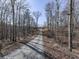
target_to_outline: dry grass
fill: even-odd
[[[55,42],[53,38],[44,37],[44,44],[46,45],[44,46],[45,47],[45,51],[46,51],[51,54],[51,56],[55,56],[56,59],[70,59],[70,55],[73,56],[73,59],[79,59],[79,57],[75,55],[73,53],[70,54],[70,53],[67,47],[63,47]],[[47,43],[48,42],[48,43]],[[71,54],[72,54],[72,55]]]

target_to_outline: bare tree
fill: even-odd
[[[36,20],[37,26],[35,27],[38,27],[38,20],[41,15],[41,14],[38,10],[37,12],[33,12],[33,14]]]
[[[73,4],[74,4],[73,0],[70,0],[70,18],[69,23],[70,21],[69,26],[69,49],[72,53],[72,46],[73,34],[74,25],[73,14]]]
[[[52,30],[51,29],[52,24],[51,26],[52,14],[52,8],[51,3],[48,3],[46,6],[45,10],[46,12],[47,22],[48,26],[47,24],[48,28],[48,30]]]
[[[14,22],[15,18],[15,11],[14,7],[15,3],[16,0],[11,0],[12,9],[13,19],[13,36],[12,40],[15,41],[16,41],[15,36],[15,29],[14,24],[15,20]]]

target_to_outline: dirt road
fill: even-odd
[[[25,45],[24,45],[22,47],[20,47],[21,48],[11,52],[11,54],[9,54],[3,57],[3,59],[45,59],[43,54],[38,53],[42,51],[43,52],[44,49],[42,45],[43,45],[43,38],[42,38],[42,35],[37,35],[37,37],[35,37],[35,39]],[[38,44],[36,44],[37,42]],[[41,44],[40,46],[39,44]],[[33,49],[34,47],[35,49]],[[38,50],[38,51],[35,50]],[[38,52],[38,51],[40,51]]]

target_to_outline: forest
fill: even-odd
[[[33,8],[37,8],[38,7],[40,10],[33,10],[32,9],[29,2],[26,1],[28,0],[0,0],[0,57],[4,57],[4,59],[12,59],[6,56],[10,56],[7,54],[12,54],[10,53],[14,51],[18,52],[15,50],[19,49],[25,45],[26,45],[25,49],[26,53],[25,53],[21,51],[23,54],[21,56],[24,58],[20,58],[22,59],[79,59],[79,35],[78,37],[79,33],[79,5],[78,7],[79,1],[77,0],[65,0],[67,1],[61,0],[53,0],[49,1],[46,3],[45,4],[42,12],[40,11],[41,10],[40,7],[42,4],[39,6]],[[43,19],[42,20],[41,17],[43,18],[45,16],[45,20],[43,23],[44,24],[40,26],[39,23],[41,23]],[[14,59],[19,59],[20,55],[19,55],[19,58],[15,53],[12,56],[16,55],[16,57],[15,58],[11,57]],[[43,56],[39,57],[37,57],[41,55]],[[43,17],[43,12],[44,14],[44,16]],[[30,0],[28,1],[32,2]],[[38,2],[40,3],[39,0]],[[30,50],[32,49],[33,51]],[[25,56],[25,58],[24,57],[22,56]],[[29,46],[29,50],[28,48]],[[34,52],[35,50],[36,52]],[[31,52],[28,52],[29,51]],[[29,54],[26,54],[27,53]],[[37,56],[36,54],[37,53]],[[34,57],[35,55],[35,58]]]

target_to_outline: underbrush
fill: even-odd
[[[43,35],[48,37],[51,38],[55,38],[55,36],[54,31],[47,30],[49,31],[43,31]]]

